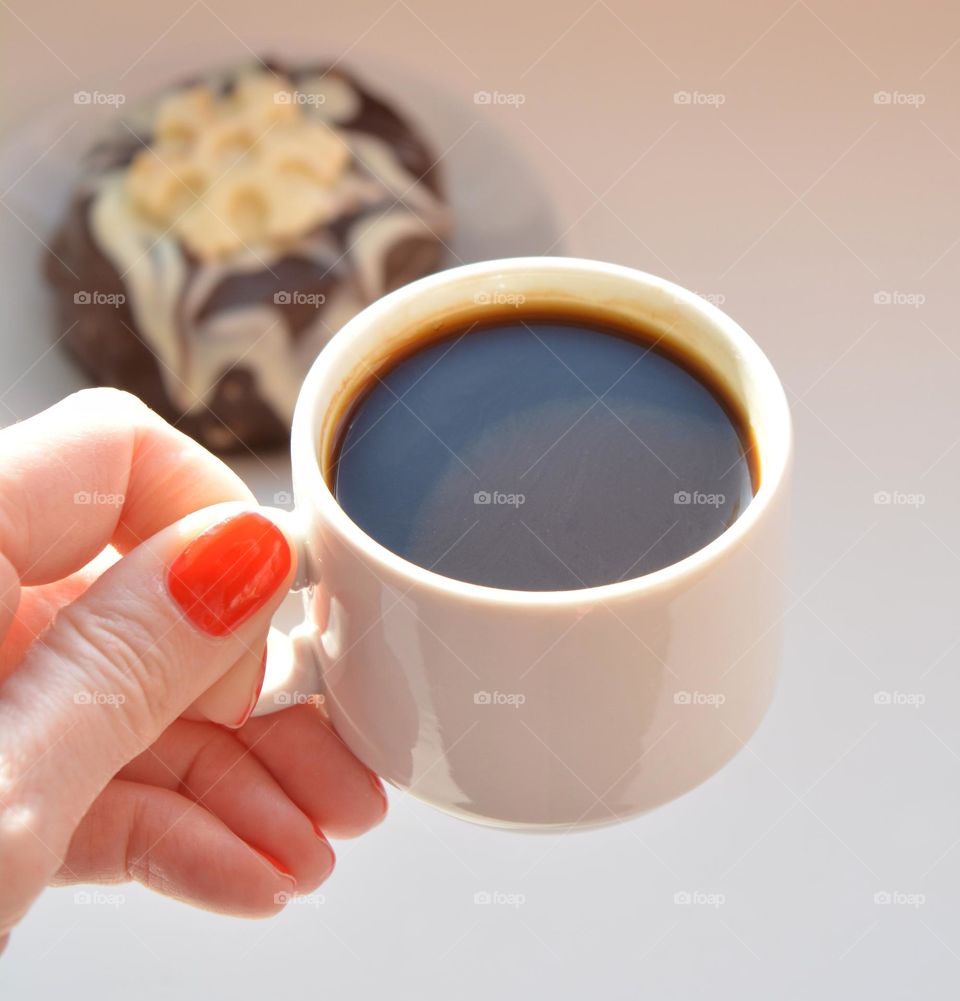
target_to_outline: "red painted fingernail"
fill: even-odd
[[[328,866],[323,875],[323,879],[329,878],[330,874],[334,871],[336,864],[336,856],[332,847],[320,828],[314,823],[314,828],[319,837],[326,849],[328,856]]]
[[[210,528],[188,544],[171,565],[168,574],[168,587],[171,595],[193,624],[208,634],[221,636],[231,631],[256,612],[274,594],[289,572],[292,560],[290,548],[284,535],[268,518],[254,512],[245,512],[229,518]]]
[[[388,805],[388,800],[386,792],[381,781],[374,773],[370,772],[368,775],[371,784],[381,800],[384,813],[386,812]]]
[[[230,729],[239,729],[248,721],[252,713],[258,702],[265,678],[265,673],[267,654],[267,649],[265,648],[261,661],[261,665],[258,682],[254,691],[252,698],[240,720],[231,726]]]
[[[259,855],[280,875],[288,879],[296,886],[296,881],[293,875],[281,862],[271,855],[264,851],[253,846],[248,846]]]

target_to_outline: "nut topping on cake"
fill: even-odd
[[[282,246],[334,218],[338,207],[332,192],[350,163],[350,151],[336,128],[306,115],[283,79],[265,72],[245,75],[226,96],[216,97],[209,87],[195,86],[165,98],[156,113],[154,144],[135,155],[127,172],[127,192],[135,209],[156,226],[173,232],[195,256],[203,260],[219,260],[252,245]]]

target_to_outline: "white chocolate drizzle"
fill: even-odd
[[[386,260],[392,248],[409,236],[442,242],[449,230],[449,210],[424,184],[404,167],[388,143],[366,132],[338,127],[337,132],[349,151],[350,165],[328,189],[330,220],[360,214],[347,231],[344,251],[323,226],[286,241],[259,240],[222,259],[189,260],[177,235],[144,216],[132,201],[125,168],[95,177],[89,220],[92,237],[123,280],[138,335],[155,352],[167,395],[182,412],[197,414],[210,404],[216,385],[227,371],[239,366],[252,372],[259,394],[281,420],[289,423],[304,372],[330,337],[350,317],[387,290]],[[205,305],[224,279],[272,270],[286,256],[312,261],[321,275],[333,276],[328,299],[317,307],[317,319],[293,335],[281,310],[268,302],[220,309],[200,319]],[[362,106],[363,97],[341,76],[309,77],[289,86],[295,94],[315,95],[316,101],[303,100],[302,111],[326,122],[350,122]]]

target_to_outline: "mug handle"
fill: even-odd
[[[287,634],[274,626],[269,629],[267,645],[267,666],[261,693],[251,716],[263,716],[303,703],[323,704],[324,694],[320,655],[323,646],[324,634],[309,618],[309,601],[306,601],[304,620]],[[320,583],[320,570],[307,542],[306,522],[295,509],[293,512],[270,508],[270,516],[276,519],[293,539],[297,564],[297,573],[291,585],[291,593],[308,590]]]

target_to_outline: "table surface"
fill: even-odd
[[[532,836],[477,829],[393,793],[389,819],[368,837],[341,845],[336,875],[322,891],[269,922],[251,923],[196,912],[130,885],[112,900],[50,890],[36,904],[0,964],[0,995],[22,1001],[65,993],[75,999],[258,997],[276,990],[341,997],[458,998],[504,996],[792,999],[955,997],[960,971],[960,713],[957,706],[960,416],[956,278],[960,255],[960,114],[960,8],[949,4],[762,3],[490,2],[469,10],[435,0],[243,4],[212,0],[171,0],[153,5],[3,0],[3,129],[8,138],[0,218],[0,259],[6,275],[0,347],[2,423],[30,415],[80,382],[51,343],[49,304],[33,274],[42,252],[45,176],[100,110],[72,103],[76,91],[133,94],[194,67],[259,52],[336,56],[411,102],[444,153],[463,229],[453,250],[465,260],[518,252],[575,254],[618,261],[669,277],[717,301],[760,342],[787,385],[797,429],[794,547],[782,682],[769,716],[747,749],[704,787],[633,823],[589,833]],[[282,458],[238,463],[265,501],[288,485]],[[507,903],[477,905],[484,891]]]

